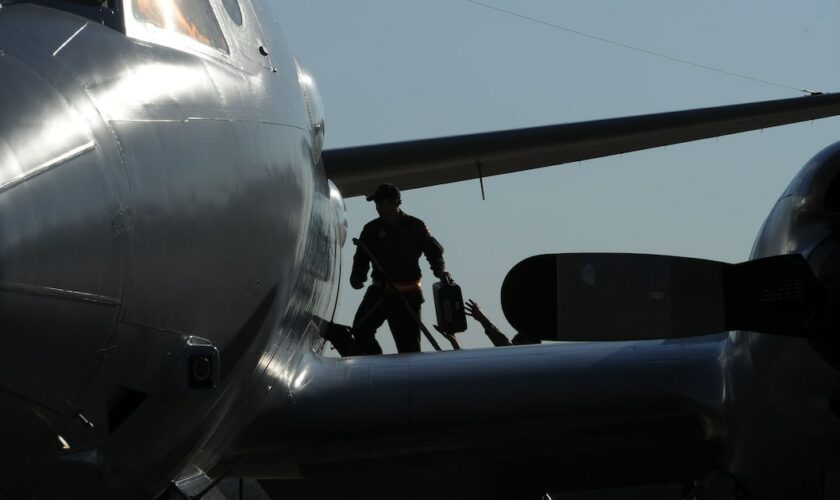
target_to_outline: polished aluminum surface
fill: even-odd
[[[0,490],[11,497],[110,496],[146,498],[156,495],[190,458],[213,461],[222,445],[251,414],[229,408],[252,408],[267,390],[267,369],[293,369],[295,357],[319,347],[319,330],[335,309],[339,228],[344,218],[312,156],[310,123],[293,57],[284,49],[273,26],[263,32],[250,3],[242,2],[245,30],[220,16],[231,41],[229,54],[210,56],[192,46],[133,39],[109,28],[57,10],[26,4],[4,6],[0,18],[0,70],[4,87],[0,95],[0,311],[3,348],[0,352],[0,398],[6,414],[0,438]],[[221,351],[222,386],[210,396],[172,397],[166,372],[190,335],[208,340]],[[260,45],[269,47],[270,57],[260,55]],[[54,480],[38,481],[46,473]]]

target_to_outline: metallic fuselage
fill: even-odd
[[[238,32],[227,56],[209,57],[128,38],[124,34],[78,16],[34,5],[9,5],[0,10],[0,248],[0,399],[3,412],[0,490],[13,497],[127,495],[143,498],[157,494],[191,457],[196,464],[213,463],[224,446],[253,415],[265,395],[294,382],[303,353],[320,348],[318,332],[331,317],[336,302],[341,201],[331,194],[324,172],[314,163],[310,127],[295,60],[280,41],[275,26],[258,27],[273,16],[252,11],[243,1],[243,15],[252,33]],[[167,368],[189,335],[207,339],[221,351],[221,384],[213,394],[190,395],[174,387]]]

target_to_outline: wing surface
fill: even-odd
[[[547,126],[329,150],[324,151],[324,164],[328,175],[346,198],[371,192],[379,183],[390,182],[406,189],[442,184],[583,160],[821,118],[840,114],[840,94],[825,94],[786,99]]]
[[[684,342],[664,341],[559,344],[337,359],[313,357],[288,393],[275,395],[218,467],[236,476],[278,479],[294,474],[324,484],[354,477],[376,477],[383,485],[421,477],[494,480],[495,488],[529,486],[565,490],[588,489],[627,484],[681,482],[700,475],[711,466],[716,437],[720,432],[722,377],[720,367],[721,337],[706,337]]]

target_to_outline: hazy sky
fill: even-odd
[[[276,16],[299,60],[317,79],[325,100],[327,148],[331,148],[524,127],[790,97],[802,95],[793,90],[691,66],[625,48],[461,0],[333,0],[275,1]],[[840,119],[835,118],[485,179],[486,201],[482,201],[478,180],[404,192],[403,210],[424,220],[445,247],[447,266],[468,297],[474,298],[505,333],[513,333],[500,311],[499,291],[506,272],[519,261],[534,254],[564,252],[636,252],[681,255],[735,262],[745,260],[762,221],[798,169],[814,154],[840,138]],[[531,1],[485,0],[487,4],[549,23],[698,64],[793,87],[827,91],[840,90],[840,6],[836,1],[716,0],[645,0],[636,2],[535,0]],[[350,323],[363,293],[346,284],[353,246],[344,248],[342,283],[337,321]],[[363,198],[347,199],[351,235],[357,236],[363,225],[377,214]],[[430,329],[435,317],[430,285],[435,279],[423,260],[426,300],[422,318]],[[465,347],[490,346],[477,324],[470,319],[470,329],[458,337]],[[386,352],[395,352],[387,325],[377,335]]]

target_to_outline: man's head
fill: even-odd
[[[399,212],[399,207],[401,203],[401,197],[399,189],[392,184],[381,184],[373,194],[366,197],[366,201],[374,201],[376,205],[376,209],[380,217],[389,218],[396,216]]]

